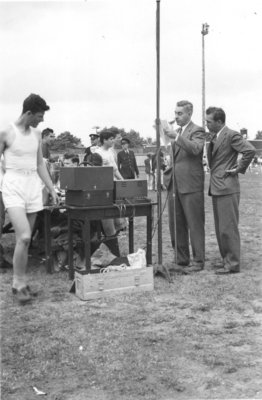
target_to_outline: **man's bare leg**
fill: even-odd
[[[28,258],[28,250],[31,238],[31,234],[34,223],[36,217],[36,213],[27,214],[23,208],[17,207],[13,207],[8,209],[8,214],[11,222],[14,228],[16,236],[16,243],[13,258],[13,289],[20,290],[27,286],[27,279],[26,275]]]

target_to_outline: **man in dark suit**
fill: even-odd
[[[210,168],[210,182],[209,193],[212,197],[213,209],[216,234],[219,248],[223,262],[223,268],[217,270],[216,274],[225,274],[236,273],[240,271],[240,237],[238,228],[239,218],[240,185],[239,184],[238,173],[244,174],[255,154],[255,150],[253,146],[243,138],[241,134],[228,128],[225,124],[226,118],[225,112],[221,108],[211,107],[206,110],[206,124],[213,137],[209,145],[207,154]],[[242,158],[238,160],[238,153],[242,153]]]
[[[204,205],[204,173],[202,160],[205,137],[205,133],[204,129],[196,125],[190,120],[193,112],[193,105],[188,101],[179,101],[176,106],[175,113],[175,119],[180,128],[174,131],[170,129],[165,130],[165,134],[171,139],[172,147],[172,166],[164,172],[164,183],[168,190],[169,225],[172,245],[176,252],[176,261],[178,265],[182,267],[185,273],[197,272],[204,268],[205,256]],[[190,265],[189,234],[192,250],[192,262]]]
[[[130,141],[128,138],[124,137],[123,139],[122,137],[121,143],[123,150],[120,151],[117,156],[118,169],[120,173],[124,179],[135,179],[135,174],[139,179],[139,172],[136,161],[135,155],[133,151],[129,149]]]

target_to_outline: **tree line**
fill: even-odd
[[[156,141],[149,137],[145,139],[141,137],[140,133],[132,129],[127,132],[122,128],[118,128],[114,126],[109,128],[105,127],[97,133],[101,133],[105,130],[111,130],[115,135],[119,135],[120,139],[116,143],[116,148],[121,148],[121,138],[127,136],[130,141],[130,148],[143,147],[149,145],[155,145]],[[56,151],[66,151],[66,149],[73,149],[85,146],[82,143],[81,139],[67,131],[65,131],[57,136],[51,146],[51,150]],[[262,140],[262,130],[258,130],[255,139],[258,140]]]
[[[147,139],[141,137],[140,133],[132,129],[129,131],[125,131],[125,129],[113,126],[109,128],[105,127],[101,130],[97,132],[100,133],[106,130],[112,131],[115,135],[119,135],[119,141],[116,142],[116,148],[121,148],[121,138],[128,137],[130,141],[130,147],[133,148],[138,147],[142,147],[148,145],[154,145],[156,142],[150,138],[145,138]],[[51,146],[51,150],[58,152],[59,151],[64,151],[67,149],[73,149],[81,147],[85,147],[82,142],[81,139],[67,131],[65,131],[57,136],[53,142]]]

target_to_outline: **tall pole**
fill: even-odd
[[[158,227],[158,264],[162,266],[162,212],[161,185],[160,162],[160,101],[160,0],[157,0],[156,19],[156,132],[157,154],[157,199],[158,207],[157,205]]]
[[[161,186],[160,159],[160,150],[161,152],[160,143],[160,0],[156,0],[157,5],[156,14],[156,125],[155,123],[156,129],[157,155],[157,205],[158,227],[158,264],[157,268],[153,268],[156,274],[158,272],[165,276],[170,283],[172,281],[169,272],[168,268],[162,264],[162,209]]]
[[[201,30],[202,38],[202,125],[205,130],[205,42],[204,38],[208,33],[209,26],[207,23],[203,23],[205,24],[202,24],[202,32]]]

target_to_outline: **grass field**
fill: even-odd
[[[225,276],[215,276],[214,265],[220,260],[214,230],[210,198],[206,197],[206,269],[192,276],[173,275],[172,285],[159,275],[155,276],[155,288],[154,292],[116,295],[86,302],[81,301],[69,291],[71,284],[65,271],[48,276],[39,257],[30,257],[30,275],[32,283],[41,288],[40,296],[30,305],[20,307],[13,300],[11,292],[12,271],[1,274],[1,323],[2,387],[1,392],[3,400],[29,400],[39,398],[34,391],[33,386],[45,392],[47,400],[115,400],[228,399],[262,399],[262,340],[261,259],[262,175],[248,172],[241,180],[240,228],[242,243],[242,262],[240,274]],[[168,229],[167,209],[163,215],[163,264],[171,265],[173,258]],[[145,218],[136,218],[135,223],[135,249],[145,246]],[[11,234],[4,236],[3,241],[10,254],[15,239]],[[122,254],[127,252],[127,237],[122,237],[121,243]],[[155,234],[153,259],[157,264],[157,238]],[[156,193],[150,193],[151,198],[156,199]],[[167,195],[163,192],[163,205]]]

